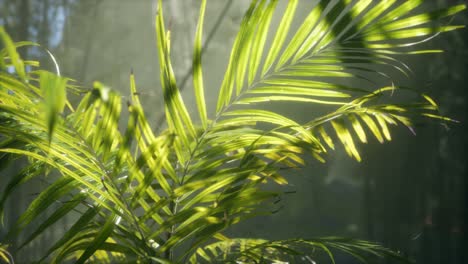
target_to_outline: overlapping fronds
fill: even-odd
[[[294,263],[318,263],[322,260],[327,259],[332,263],[336,263],[333,255],[332,251],[337,249],[351,255],[365,264],[369,254],[384,258],[397,260],[403,263],[409,263],[408,261],[392,251],[378,244],[361,240],[332,237],[326,237],[318,239],[311,240],[299,239],[293,239],[278,241],[270,241],[262,239],[231,239],[223,241],[219,241],[200,248],[189,258],[190,263]],[[306,252],[314,252],[310,255]]]
[[[287,36],[298,1],[289,1],[269,48],[263,40],[269,32],[271,14],[278,1],[253,1],[250,8],[242,22],[240,32],[234,43],[230,64],[221,87],[216,115],[222,125],[235,116],[235,121],[252,122],[266,122],[278,127],[290,121],[280,116],[267,120],[253,109],[260,103],[280,101],[334,105],[338,108],[335,112],[313,119],[303,127],[307,129],[302,135],[308,134],[315,139],[319,149],[324,150],[323,145],[334,146],[324,127],[331,125],[328,130],[332,130],[343,144],[348,154],[360,160],[354,138],[358,137],[360,141],[366,142],[367,129],[362,129],[361,123],[364,123],[380,142],[391,139],[388,125],[402,124],[412,130],[411,121],[404,115],[417,107],[426,116],[437,116],[437,107],[433,101],[427,97],[422,97],[419,102],[384,104],[392,96],[384,96],[386,90],[388,95],[401,92],[400,87],[394,84],[392,77],[384,71],[397,71],[406,75],[410,74],[409,68],[397,59],[396,55],[440,52],[436,50],[406,50],[401,48],[415,45],[432,38],[442,32],[454,30],[463,26],[446,25],[442,22],[434,23],[438,19],[450,16],[464,9],[464,4],[428,13],[411,13],[424,1],[407,1],[403,3],[396,1],[321,1],[315,6],[288,43]],[[349,86],[350,78],[367,80],[368,84],[361,87]],[[374,87],[373,79],[384,76],[389,87]],[[262,58],[262,51],[266,57],[263,71],[259,75],[257,61]],[[378,97],[378,106],[368,104]],[[320,131],[321,141],[314,131]],[[237,110],[238,105],[248,107]],[[244,82],[244,74],[249,81]]]
[[[439,51],[406,49],[432,38],[440,33],[460,28],[443,20],[466,8],[461,5],[427,13],[416,11],[422,1],[373,1],[367,0],[319,1],[293,35],[292,25],[299,0],[290,0],[282,11],[277,6],[278,0],[252,1],[241,23],[221,87],[215,113],[207,112],[201,61],[203,22],[207,2],[203,0],[195,39],[193,61],[193,86],[201,125],[195,124],[183,101],[171,64],[170,32],[165,29],[161,0],[156,21],[156,32],[167,129],[158,135],[154,134],[139,99],[134,74],[130,74],[130,99],[125,103],[119,94],[99,82],[89,89],[75,87],[69,79],[37,69],[37,63],[22,60],[15,49],[24,43],[13,43],[4,30],[0,30],[5,49],[1,50],[0,95],[0,164],[19,157],[29,157],[30,163],[16,173],[0,197],[0,216],[9,197],[19,186],[41,176],[49,183],[22,214],[7,236],[10,240],[29,226],[34,226],[21,243],[21,249],[64,217],[78,215],[64,235],[52,244],[39,263],[59,263],[68,258],[83,264],[86,260],[170,263],[223,261],[266,262],[316,258],[316,252],[322,251],[333,260],[333,250],[344,251],[363,261],[371,256],[399,257],[383,247],[368,242],[335,238],[270,241],[258,239],[229,239],[222,233],[232,225],[260,214],[269,214],[275,210],[273,201],[283,194],[262,188],[263,182],[288,183],[283,169],[303,166],[305,153],[323,162],[326,153],[340,143],[351,157],[361,161],[358,144],[368,142],[372,136],[380,142],[391,140],[391,125],[403,125],[413,131],[411,119],[415,115],[450,121],[439,115],[437,106],[431,98],[422,93],[416,101],[403,102],[392,96],[404,93],[418,94],[393,82],[394,73],[411,75],[409,68],[397,58],[402,54],[419,54]],[[264,107],[264,103],[284,102],[325,105],[331,110],[301,122]],[[80,103],[74,108],[68,100],[67,92],[81,95]],[[363,80],[362,85],[349,85],[353,79]],[[278,29],[274,30],[272,24],[279,13]],[[128,113],[128,119],[121,119],[122,113]],[[177,255],[177,249],[183,249],[185,253]],[[383,79],[383,87],[376,86]]]

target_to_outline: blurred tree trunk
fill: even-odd
[[[373,192],[374,188],[372,188],[373,184],[371,179],[372,175],[365,175],[364,178],[364,193],[363,197],[364,202],[363,206],[365,214],[364,217],[365,232],[367,233],[367,237],[369,240],[373,240],[375,235],[374,234],[374,211],[373,196]]]
[[[87,70],[89,61],[89,57],[90,57],[92,53],[93,41],[98,31],[95,27],[96,26],[96,22],[98,15],[99,5],[100,5],[102,1],[100,0],[96,0],[92,5],[88,6],[89,10],[92,12],[91,19],[90,23],[88,23],[88,31],[86,37],[86,44],[85,44],[83,60],[82,60],[79,79],[82,83],[86,81]]]
[[[44,47],[49,48],[50,31],[49,18],[50,5],[49,0],[41,0],[43,1],[42,5],[41,24],[39,30],[38,40],[39,44],[43,45]]]
[[[17,4],[12,8],[16,8],[17,15],[11,14],[14,18],[18,28],[10,28],[12,36],[15,41],[22,41],[29,40],[30,38],[29,30],[31,17],[30,19],[30,0],[20,0],[16,3],[13,2],[9,4]],[[8,205],[8,215],[10,220],[9,225],[11,225],[12,221],[16,221],[20,215],[21,209],[25,208],[26,199],[25,198],[26,193],[24,188],[18,188],[14,195],[12,196],[11,201]],[[24,161],[20,160],[15,160],[9,170],[9,175],[14,175],[19,172],[15,168],[21,167]],[[16,239],[13,241],[8,241],[12,243],[11,252],[14,257],[16,255],[17,241]],[[18,50],[22,58],[27,58],[27,49],[23,48]]]
[[[464,194],[464,198],[461,203],[461,218],[459,230],[460,232],[460,259],[459,263],[468,263],[468,169],[465,163],[465,169],[463,176],[463,180],[461,181],[463,185],[462,192]],[[468,156],[468,139],[466,135],[468,135],[468,123],[467,125],[468,117],[468,104],[466,101],[468,97],[468,92],[465,86],[464,93],[465,103],[462,111],[465,123],[464,123],[462,132],[464,131],[463,143],[460,142],[463,147],[462,157],[464,157],[466,163],[466,159]],[[468,68],[468,56],[465,56],[464,65],[464,69],[467,70]],[[467,74],[464,74],[462,83],[465,84],[468,82]],[[464,33],[464,43],[468,43],[468,34]]]
[[[23,39],[21,40],[25,40],[28,39],[29,33],[30,10],[30,0],[20,0],[20,4],[18,6],[18,18],[19,22],[18,35],[17,37]]]
[[[18,22],[19,24],[17,32],[16,41],[22,41],[29,40],[30,14],[30,0],[20,0],[20,4],[18,6]],[[22,57],[26,57],[27,55],[27,49],[19,49],[20,53]]]

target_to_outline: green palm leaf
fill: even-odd
[[[201,62],[202,40],[203,25],[204,17],[206,6],[206,0],[204,0],[201,5],[200,10],[199,18],[195,40],[193,60],[193,74],[195,94],[197,102],[197,106],[200,114],[200,117],[203,128],[207,128],[207,119],[206,106],[204,92],[202,72]]]
[[[395,259],[403,263],[410,263],[390,250],[378,244],[370,243],[366,241],[359,240],[345,239],[333,237],[326,238],[312,239],[308,240],[304,239],[296,239],[277,241],[271,241],[260,239],[228,239],[212,243],[204,247],[200,247],[189,259],[190,263],[210,263],[223,261],[225,263],[235,263],[239,261],[246,262],[262,263],[300,261],[305,263],[317,261],[316,257],[311,256],[304,252],[304,248],[311,248],[319,250],[335,264],[332,250],[338,250],[346,252],[366,264],[366,255],[368,254]]]

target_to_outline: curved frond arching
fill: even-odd
[[[270,241],[262,239],[232,239],[222,240],[197,249],[195,253],[191,255],[189,259],[190,263],[212,263],[216,262],[231,263],[270,263],[274,262],[281,263],[317,263],[321,260],[328,258],[334,264],[333,250],[339,250],[351,255],[363,263],[366,263],[366,256],[370,254],[391,259],[397,260],[402,263],[412,263],[392,251],[380,245],[366,241],[340,238],[334,237],[326,237],[315,239],[295,239],[275,241]],[[307,251],[311,252],[315,250],[314,255],[306,254]]]
[[[324,118],[319,116],[306,125],[311,129],[310,125],[330,119],[333,128],[350,156],[361,159],[353,140],[356,135],[363,142],[367,142],[366,130],[362,129],[358,120],[366,124],[380,142],[392,139],[388,125],[402,123],[411,130],[411,124],[405,114],[415,109],[405,104],[395,105],[390,103],[381,105],[378,111],[362,107],[362,103],[377,95],[382,99],[384,90],[391,89],[392,93],[400,93],[399,85],[395,84],[391,76],[376,69],[375,65],[379,65],[397,70],[407,77],[411,69],[393,56],[400,54],[419,54],[429,52],[439,52],[435,50],[403,50],[403,48],[425,42],[433,36],[463,27],[433,23],[438,19],[451,16],[465,9],[463,4],[436,11],[420,13],[413,12],[423,1],[412,1],[400,4],[395,1],[386,1],[375,3],[371,1],[360,1],[320,1],[311,11],[288,43],[284,43],[286,35],[283,29],[290,28],[297,1],[290,1],[280,21],[280,28],[274,37],[269,52],[264,42],[255,42],[264,46],[260,49],[266,56],[264,69],[261,75],[245,84],[241,78],[231,78],[245,73],[250,77],[255,75],[256,69],[244,62],[258,59],[257,54],[253,57],[248,55],[251,38],[263,38],[268,32],[269,21],[263,21],[260,17],[270,15],[271,10],[260,2],[253,2],[241,25],[240,32],[235,41],[231,61],[242,54],[250,59],[236,61],[233,65],[229,64],[219,96],[215,122],[212,126],[240,121],[237,117],[232,118],[230,112],[236,113],[236,106],[249,105],[253,106],[260,103],[282,101],[336,105],[338,110]],[[389,82],[390,88],[372,88],[372,76],[384,76]],[[430,101],[424,100],[419,108],[428,110],[421,115],[429,117],[439,116]],[[264,118],[252,109],[245,111],[244,120],[252,122],[265,122]],[[351,78],[360,78],[369,79],[370,83],[361,87],[346,86],[346,80]],[[340,120],[332,120],[342,115],[347,116],[348,111],[354,112],[350,120],[344,123]],[[355,134],[350,132],[347,122],[357,130]],[[392,108],[399,109],[398,114],[386,111]],[[352,105],[363,99],[359,106],[360,110]],[[236,94],[232,90],[233,85],[237,87]],[[255,36],[246,38],[251,34]]]

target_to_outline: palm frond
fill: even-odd
[[[402,263],[412,263],[392,251],[378,244],[362,240],[346,239],[335,237],[326,237],[314,239],[295,239],[274,241],[270,241],[262,239],[252,239],[248,238],[244,239],[226,239],[198,248],[196,252],[189,257],[190,263],[277,263],[317,263],[325,258],[329,259],[331,263],[335,263],[333,251],[338,250],[347,253],[363,263],[367,263],[368,256],[372,255],[379,258],[384,258],[397,260]]]
[[[207,128],[207,119],[206,106],[204,92],[203,80],[201,63],[202,41],[203,27],[204,17],[206,6],[206,0],[203,0],[201,5],[195,40],[193,56],[193,77],[195,94],[197,102],[197,106],[200,114],[200,118],[203,128]]]
[[[8,253],[7,246],[0,244],[0,259],[4,262],[8,264],[13,264],[14,262],[13,258],[9,252]]]
[[[387,1],[375,4],[370,1],[321,1],[313,9],[287,45],[281,49],[285,35],[281,28],[289,28],[292,22],[291,15],[295,10],[296,1],[290,1],[280,24],[281,29],[274,38],[278,43],[274,42],[267,53],[265,69],[260,77],[253,81],[257,69],[251,65],[242,67],[242,60],[236,61],[236,67],[229,64],[219,96],[215,122],[211,126],[223,125],[230,122],[237,106],[254,106],[264,102],[287,101],[301,103],[314,103],[340,106],[337,111],[310,121],[305,127],[313,130],[312,123],[320,123],[326,120],[330,121],[334,130],[350,156],[361,159],[353,140],[355,136],[341,120],[333,120],[342,114],[352,110],[354,114],[351,121],[362,142],[367,142],[366,132],[354,117],[359,116],[380,142],[392,139],[387,124],[395,125],[399,122],[412,129],[408,118],[403,115],[413,107],[405,105],[382,104],[377,111],[364,107],[363,103],[377,96],[384,97],[382,92],[391,89],[393,93],[400,93],[399,86],[394,84],[392,77],[375,69],[376,64],[391,67],[408,76],[409,68],[393,56],[400,54],[419,54],[438,50],[419,50],[406,52],[398,48],[411,46],[423,42],[440,33],[457,29],[463,26],[434,25],[432,18],[440,19],[464,10],[464,4],[437,11],[417,14],[410,14],[422,1],[414,1],[400,5],[395,1]],[[246,56],[245,61],[256,61],[259,55],[248,55],[253,37],[263,39],[267,33],[270,21],[263,21],[260,17],[270,15],[271,9],[263,5],[261,1],[253,1],[241,25],[240,31],[235,41],[231,59]],[[390,87],[371,89],[368,84],[361,87],[351,87],[345,84],[348,78],[364,78],[372,82],[372,77],[381,75],[388,79]],[[267,121],[252,108],[245,110],[243,120],[278,125],[273,122]],[[422,100],[420,108],[428,111],[421,115],[429,117],[440,117],[431,101]],[[248,68],[247,74],[250,80],[245,86],[243,80],[244,68]],[[399,109],[399,115],[385,111],[392,107]],[[263,53],[265,43],[256,41],[255,45],[262,45],[257,49]],[[235,96],[232,91],[233,85],[237,87]],[[236,117],[231,122],[241,121]]]

